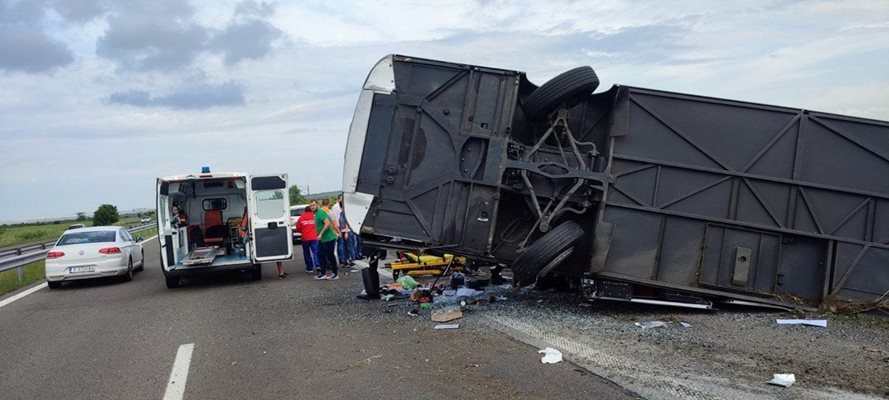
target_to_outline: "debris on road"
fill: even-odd
[[[434,330],[441,330],[458,329],[460,325],[458,324],[439,324],[435,325]]]
[[[679,322],[680,325],[685,328],[690,328],[692,325],[686,322]]]
[[[785,387],[789,387],[795,383],[795,374],[773,374],[773,380],[766,382],[769,384]]]
[[[553,364],[561,362],[563,359],[562,353],[558,350],[548,347],[538,351],[538,353],[543,353],[544,355],[540,361],[544,364]]]
[[[776,319],[777,324],[782,325],[805,325],[809,326],[822,327],[827,328],[827,320],[818,320],[796,319]]]
[[[662,327],[666,326],[666,322],[660,321],[646,321],[642,322],[636,322],[634,325],[643,329],[649,329]]]
[[[463,313],[460,309],[456,308],[451,308],[432,313],[431,320],[434,322],[448,322],[454,320],[459,319],[463,317]]]
[[[413,309],[407,312],[409,313],[406,313],[410,316],[415,317],[419,316],[419,312],[417,309]]]
[[[415,279],[409,275],[405,275],[399,278],[395,281],[402,287],[409,290],[416,289],[419,285]]]

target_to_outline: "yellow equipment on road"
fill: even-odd
[[[452,271],[463,271],[467,262],[466,258],[461,256],[455,256],[452,254],[444,254],[443,256],[427,255],[418,255],[414,253],[406,252],[398,252],[398,260],[386,265],[391,267],[393,278],[396,280],[401,273],[405,273],[411,276],[436,275],[442,274],[449,264],[454,263],[450,266]]]

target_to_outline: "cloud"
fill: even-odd
[[[227,65],[232,65],[247,59],[259,59],[270,53],[273,49],[273,45],[284,38],[284,33],[266,21],[258,20],[233,23],[215,35],[208,45],[208,48],[221,52]]]
[[[52,7],[65,19],[72,22],[81,23],[86,23],[104,14],[107,10],[102,0],[55,0],[51,2]]]
[[[0,0],[0,71],[32,73],[47,73],[70,64],[75,60],[72,52],[60,41],[49,37],[39,23],[45,12],[41,2],[9,2]]]
[[[164,95],[156,96],[145,90],[130,90],[113,93],[106,99],[108,103],[128,105],[138,107],[164,107],[178,109],[204,109],[215,107],[243,106],[245,104],[244,85],[229,81],[217,84],[209,83],[197,83],[181,87]]]
[[[50,38],[42,31],[38,29],[30,29],[19,27],[2,26],[0,30],[0,71],[19,71],[29,73],[36,73],[49,72],[72,63],[74,58],[70,50],[60,42]]]
[[[108,19],[108,28],[104,35],[97,40],[96,53],[100,56],[115,61],[123,68],[135,70],[171,70],[191,64],[203,49],[209,37],[208,29],[193,22],[194,12],[187,4],[173,1],[164,1],[145,4],[138,2],[128,3],[119,10],[115,11]]]
[[[97,40],[97,55],[117,62],[122,68],[135,71],[171,71],[195,65],[198,58],[205,53],[222,55],[227,66],[244,60],[262,58],[272,52],[276,43],[285,39],[286,35],[270,23],[264,20],[274,14],[275,10],[271,4],[248,1],[238,3],[232,18],[224,29],[215,29],[199,22],[192,7],[186,2],[167,0],[159,3],[144,4],[140,2],[128,3],[112,14],[108,21],[108,28],[104,35]]]

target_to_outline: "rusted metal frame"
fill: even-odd
[[[662,205],[658,206],[655,204],[654,206],[661,208],[665,208],[691,197],[704,191],[720,184],[727,181],[733,178],[730,176],[726,176],[691,192],[674,199]]]
[[[842,286],[848,279],[851,274],[854,270],[865,254],[872,246],[864,245],[843,276],[833,286],[830,295],[836,295],[839,290]]]
[[[748,188],[753,193],[757,200],[776,224],[783,229],[785,227],[778,219],[762,198],[757,189],[755,189],[747,178],[742,178],[743,181]]]
[[[800,120],[800,115],[798,114],[791,119],[759,152],[747,163],[741,168],[740,172],[746,172],[756,164],[759,160],[762,157],[788,132],[796,122]]]
[[[668,122],[663,118],[640,102],[639,100],[632,96],[631,95],[630,100],[637,105],[680,137],[694,148],[727,171],[734,171],[731,167],[717,159],[690,138],[679,129]]]
[[[860,195],[882,199],[889,200],[889,194],[827,185],[795,180],[785,179],[734,171],[725,171],[720,169],[710,168],[665,161],[657,160],[641,157],[613,154],[612,159],[659,165],[709,173],[747,178],[763,181],[786,184],[802,187],[827,190]]]
[[[833,126],[827,122],[822,120],[816,116],[812,116],[811,119],[820,125],[831,131],[836,134],[844,138],[848,141],[856,145],[881,158],[886,161],[889,161],[889,155],[884,154],[878,150],[871,147],[861,142],[855,138],[848,134]]]
[[[805,191],[803,187],[798,187],[799,192],[803,200],[805,206],[816,227],[820,234],[826,234],[820,223],[817,217]]]
[[[831,235],[835,234],[838,230],[861,210],[864,206],[869,204],[873,200],[870,198],[865,198],[862,202],[846,215],[845,215],[843,219],[839,221],[829,233]]]
[[[615,207],[655,213],[659,213],[696,220],[723,224],[732,227],[742,227],[771,232],[783,233],[820,239],[834,240],[846,243],[854,244],[889,250],[889,241],[886,243],[877,243],[844,237],[828,236],[830,235],[809,232],[792,230],[787,228],[781,228],[740,221],[735,221],[721,218],[706,216],[684,212],[668,210],[646,206],[616,203],[607,203],[605,207]]]

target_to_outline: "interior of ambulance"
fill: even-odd
[[[161,190],[158,198],[160,224],[163,228],[167,247],[165,264],[170,267],[209,266],[216,266],[245,263],[250,262],[250,248],[246,244],[248,226],[246,176],[232,176],[219,178],[194,178],[171,181],[162,183],[168,185],[166,191]]]

